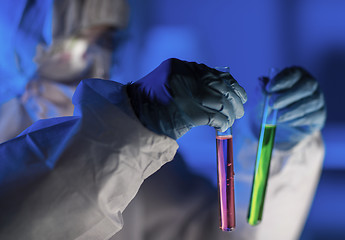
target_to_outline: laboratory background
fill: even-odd
[[[325,96],[327,108],[327,122],[322,132],[326,147],[326,153],[319,185],[301,239],[345,239],[345,158],[345,93],[345,2],[320,0],[242,1],[220,0],[213,1],[199,0],[185,1],[181,0],[169,1],[154,0],[142,1],[131,0],[131,19],[126,49],[125,60],[121,68],[127,76],[120,76],[129,79],[138,79],[154,69],[161,61],[169,57],[175,57],[187,60],[201,62],[211,66],[229,66],[231,74],[238,80],[248,93],[248,102],[245,106],[250,105],[256,90],[253,86],[258,81],[258,77],[267,75],[270,67],[282,68],[297,65],[302,66],[312,73],[319,82]],[[192,130],[179,140],[180,147],[179,151],[186,160],[191,169],[206,176],[211,169],[216,172],[216,162],[209,159],[215,159],[215,147],[213,142],[214,130],[207,127],[200,127]]]
[[[246,90],[248,94],[248,102],[244,107],[251,105],[257,92],[258,77],[267,75],[270,67],[281,68],[298,65],[307,69],[316,77],[325,95],[327,110],[327,122],[322,132],[326,147],[326,153],[319,185],[301,239],[345,239],[345,163],[344,159],[345,151],[345,7],[345,1],[327,0],[282,0],[278,1],[268,0],[256,1],[212,0],[170,0],[130,0],[130,18],[128,27],[117,34],[115,51],[113,55],[113,65],[111,69],[111,79],[124,83],[140,79],[160,64],[163,60],[173,57],[206,64],[212,67],[229,65],[231,73]],[[189,168],[198,173],[212,179],[216,170],[214,130],[207,126],[195,128],[178,140],[180,147],[179,152],[186,161]],[[27,80],[24,76],[34,70],[35,66],[32,61],[20,74],[10,68],[0,74],[0,104],[23,92]],[[6,59],[6,38],[0,37],[0,58]],[[18,39],[23,49],[32,47],[29,39]],[[51,26],[46,24],[41,26],[48,41]],[[48,1],[42,1],[41,7],[51,14]],[[8,29],[0,27],[0,36],[5,36],[11,29],[9,24]],[[15,11],[13,7],[4,5],[2,11]],[[236,122],[234,126],[236,132]]]

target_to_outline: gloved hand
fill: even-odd
[[[247,99],[246,92],[229,73],[220,72],[203,64],[198,64],[194,62],[188,62],[175,59],[168,59],[160,64],[156,69],[146,76],[138,81],[127,86],[127,92],[130,98],[133,109],[143,125],[157,133],[166,135],[172,138],[177,139],[193,127],[201,125],[208,125],[216,128],[217,130],[224,131],[234,123],[235,119],[241,118],[244,113],[243,105]]]
[[[298,67],[285,68],[280,72],[270,81],[266,87],[267,92],[272,95],[269,103],[274,109],[278,109],[277,122],[276,145],[282,149],[289,149],[306,137],[316,131],[321,130],[325,123],[326,117],[326,110],[324,98],[317,81],[305,69]]]

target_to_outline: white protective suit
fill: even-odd
[[[122,85],[111,81],[90,79],[83,81],[78,87],[73,99],[75,106],[74,116],[38,121],[17,137],[0,145],[0,205],[1,209],[0,232],[0,239],[129,239],[133,240],[146,239],[152,240],[189,239],[297,239],[302,228],[318,181],[324,153],[323,145],[319,132],[307,138],[289,152],[275,152],[265,205],[263,221],[257,228],[244,224],[247,207],[245,202],[237,203],[237,214],[238,228],[232,233],[223,233],[218,228],[217,195],[211,185],[204,180],[183,170],[172,161],[146,181],[134,200],[126,210],[123,222],[122,213],[135,196],[144,180],[173,158],[178,147],[176,141],[168,137],[156,134],[143,127],[133,112]],[[236,172],[237,191],[245,197],[250,190],[251,177],[249,172]],[[256,146],[248,143],[247,153]]]

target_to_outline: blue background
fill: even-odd
[[[319,81],[326,98],[328,118],[323,134],[326,146],[326,154],[322,176],[308,220],[301,239],[345,239],[345,163],[344,159],[345,149],[345,1],[335,0],[284,0],[280,1],[266,0],[257,1],[251,0],[243,1],[221,0],[173,0],[130,0],[131,14],[129,27],[118,35],[118,48],[114,58],[115,62],[112,72],[112,78],[123,83],[136,80],[153,70],[164,59],[174,57],[204,63],[210,66],[230,66],[232,74],[248,92],[249,99],[247,105],[251,105],[258,77],[266,74],[271,66],[283,68],[287,66],[300,65],[308,69]],[[39,42],[49,42],[51,12],[50,0],[36,6],[45,9],[43,16],[36,16],[37,29],[44,29],[38,39],[23,38],[21,33],[14,30],[22,23],[21,17],[25,0],[3,1],[0,12],[0,56],[0,104],[22,92],[28,79],[34,74],[35,67],[30,58],[20,64],[25,67],[19,73],[15,54],[21,54],[34,57],[34,46]],[[206,171],[208,159],[214,159],[214,151],[207,142],[201,144],[199,138],[208,139],[215,133],[211,128],[201,127],[190,132],[179,141],[181,154],[186,158],[190,167],[202,173]],[[34,26],[22,26],[31,36],[37,36]],[[194,151],[203,147],[206,151]]]
[[[345,160],[345,46],[345,1],[309,0],[293,0],[277,1],[269,0],[255,1],[251,0],[243,1],[218,0],[214,1],[198,0],[181,1],[153,0],[139,1],[131,0],[131,20],[129,29],[125,33],[127,40],[119,54],[118,67],[123,72],[113,77],[124,82],[134,81],[148,73],[166,58],[173,57],[204,63],[210,66],[230,66],[231,73],[248,92],[248,106],[253,104],[251,97],[255,94],[255,87],[259,76],[266,75],[270,67],[282,68],[295,65],[303,66],[317,78],[325,95],[328,117],[323,133],[326,149],[324,167],[314,201],[301,239],[345,239]],[[180,151],[192,169],[203,174],[209,170],[208,159],[214,159],[214,151],[207,139],[215,133],[210,129],[201,127],[190,132],[179,141]]]

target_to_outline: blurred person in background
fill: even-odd
[[[297,239],[303,226],[318,179],[323,157],[323,145],[319,131],[324,124],[325,112],[323,97],[316,80],[304,70],[296,67],[284,69],[266,90],[275,96],[273,106],[281,111],[279,123],[281,131],[277,133],[277,153],[273,156],[270,183],[264,213],[265,221],[255,228],[245,225],[244,196],[239,196],[238,227],[234,233],[224,233],[218,230],[218,209],[217,195],[208,181],[190,173],[178,156],[174,164],[167,164],[165,168],[155,173],[164,163],[172,160],[177,148],[176,140],[192,128],[201,125],[209,125],[218,129],[225,129],[244,114],[243,105],[246,101],[246,94],[231,75],[220,73],[204,65],[169,58],[140,81],[127,85],[96,79],[85,80],[79,86],[74,98],[74,116],[38,121],[15,138],[1,145],[1,191],[0,195],[2,212],[0,236],[5,239],[219,239]],[[51,74],[50,78],[61,85],[67,79],[75,86],[89,69],[90,59],[80,59],[80,53],[86,49],[84,40],[76,40],[76,45],[69,39],[66,44],[58,44],[59,54],[54,59],[55,50],[41,53],[37,59],[38,64],[52,70],[55,64],[60,71],[54,74],[39,67],[39,72],[42,76]],[[245,155],[239,158],[239,179],[249,171],[245,164],[253,164],[254,158]],[[243,148],[244,153],[255,146],[255,140]],[[250,183],[239,184],[241,190],[248,190]],[[76,50],[77,60],[66,63],[71,57]],[[70,115],[59,112],[55,115],[41,115],[47,117]],[[255,124],[247,123],[241,126],[243,130]],[[133,202],[128,206],[122,220],[122,213],[133,198]],[[65,101],[58,106],[69,105],[70,101]],[[153,174],[150,178],[140,187],[144,180]],[[91,43],[96,38],[91,33]]]
[[[28,77],[28,81],[24,92],[18,96],[1,105],[0,112],[0,142],[13,138],[37,120],[60,116],[69,116],[73,115],[72,95],[81,79],[93,77],[108,79],[112,62],[114,46],[114,39],[117,30],[126,27],[128,19],[128,3],[124,0],[109,0],[95,1],[81,0],[73,1],[57,0],[52,3],[53,14],[52,25],[52,44],[48,46],[42,42],[39,34],[42,29],[37,29],[35,34],[31,28],[35,27],[35,16],[42,15],[42,11],[49,11],[49,9],[40,9],[40,5],[45,5],[38,1],[25,1],[22,19],[17,31],[23,35],[24,40],[22,44],[25,45],[26,37],[32,37],[37,45],[35,60],[37,67],[36,73]],[[22,56],[23,60],[29,56]],[[29,54],[25,51],[22,55]]]

